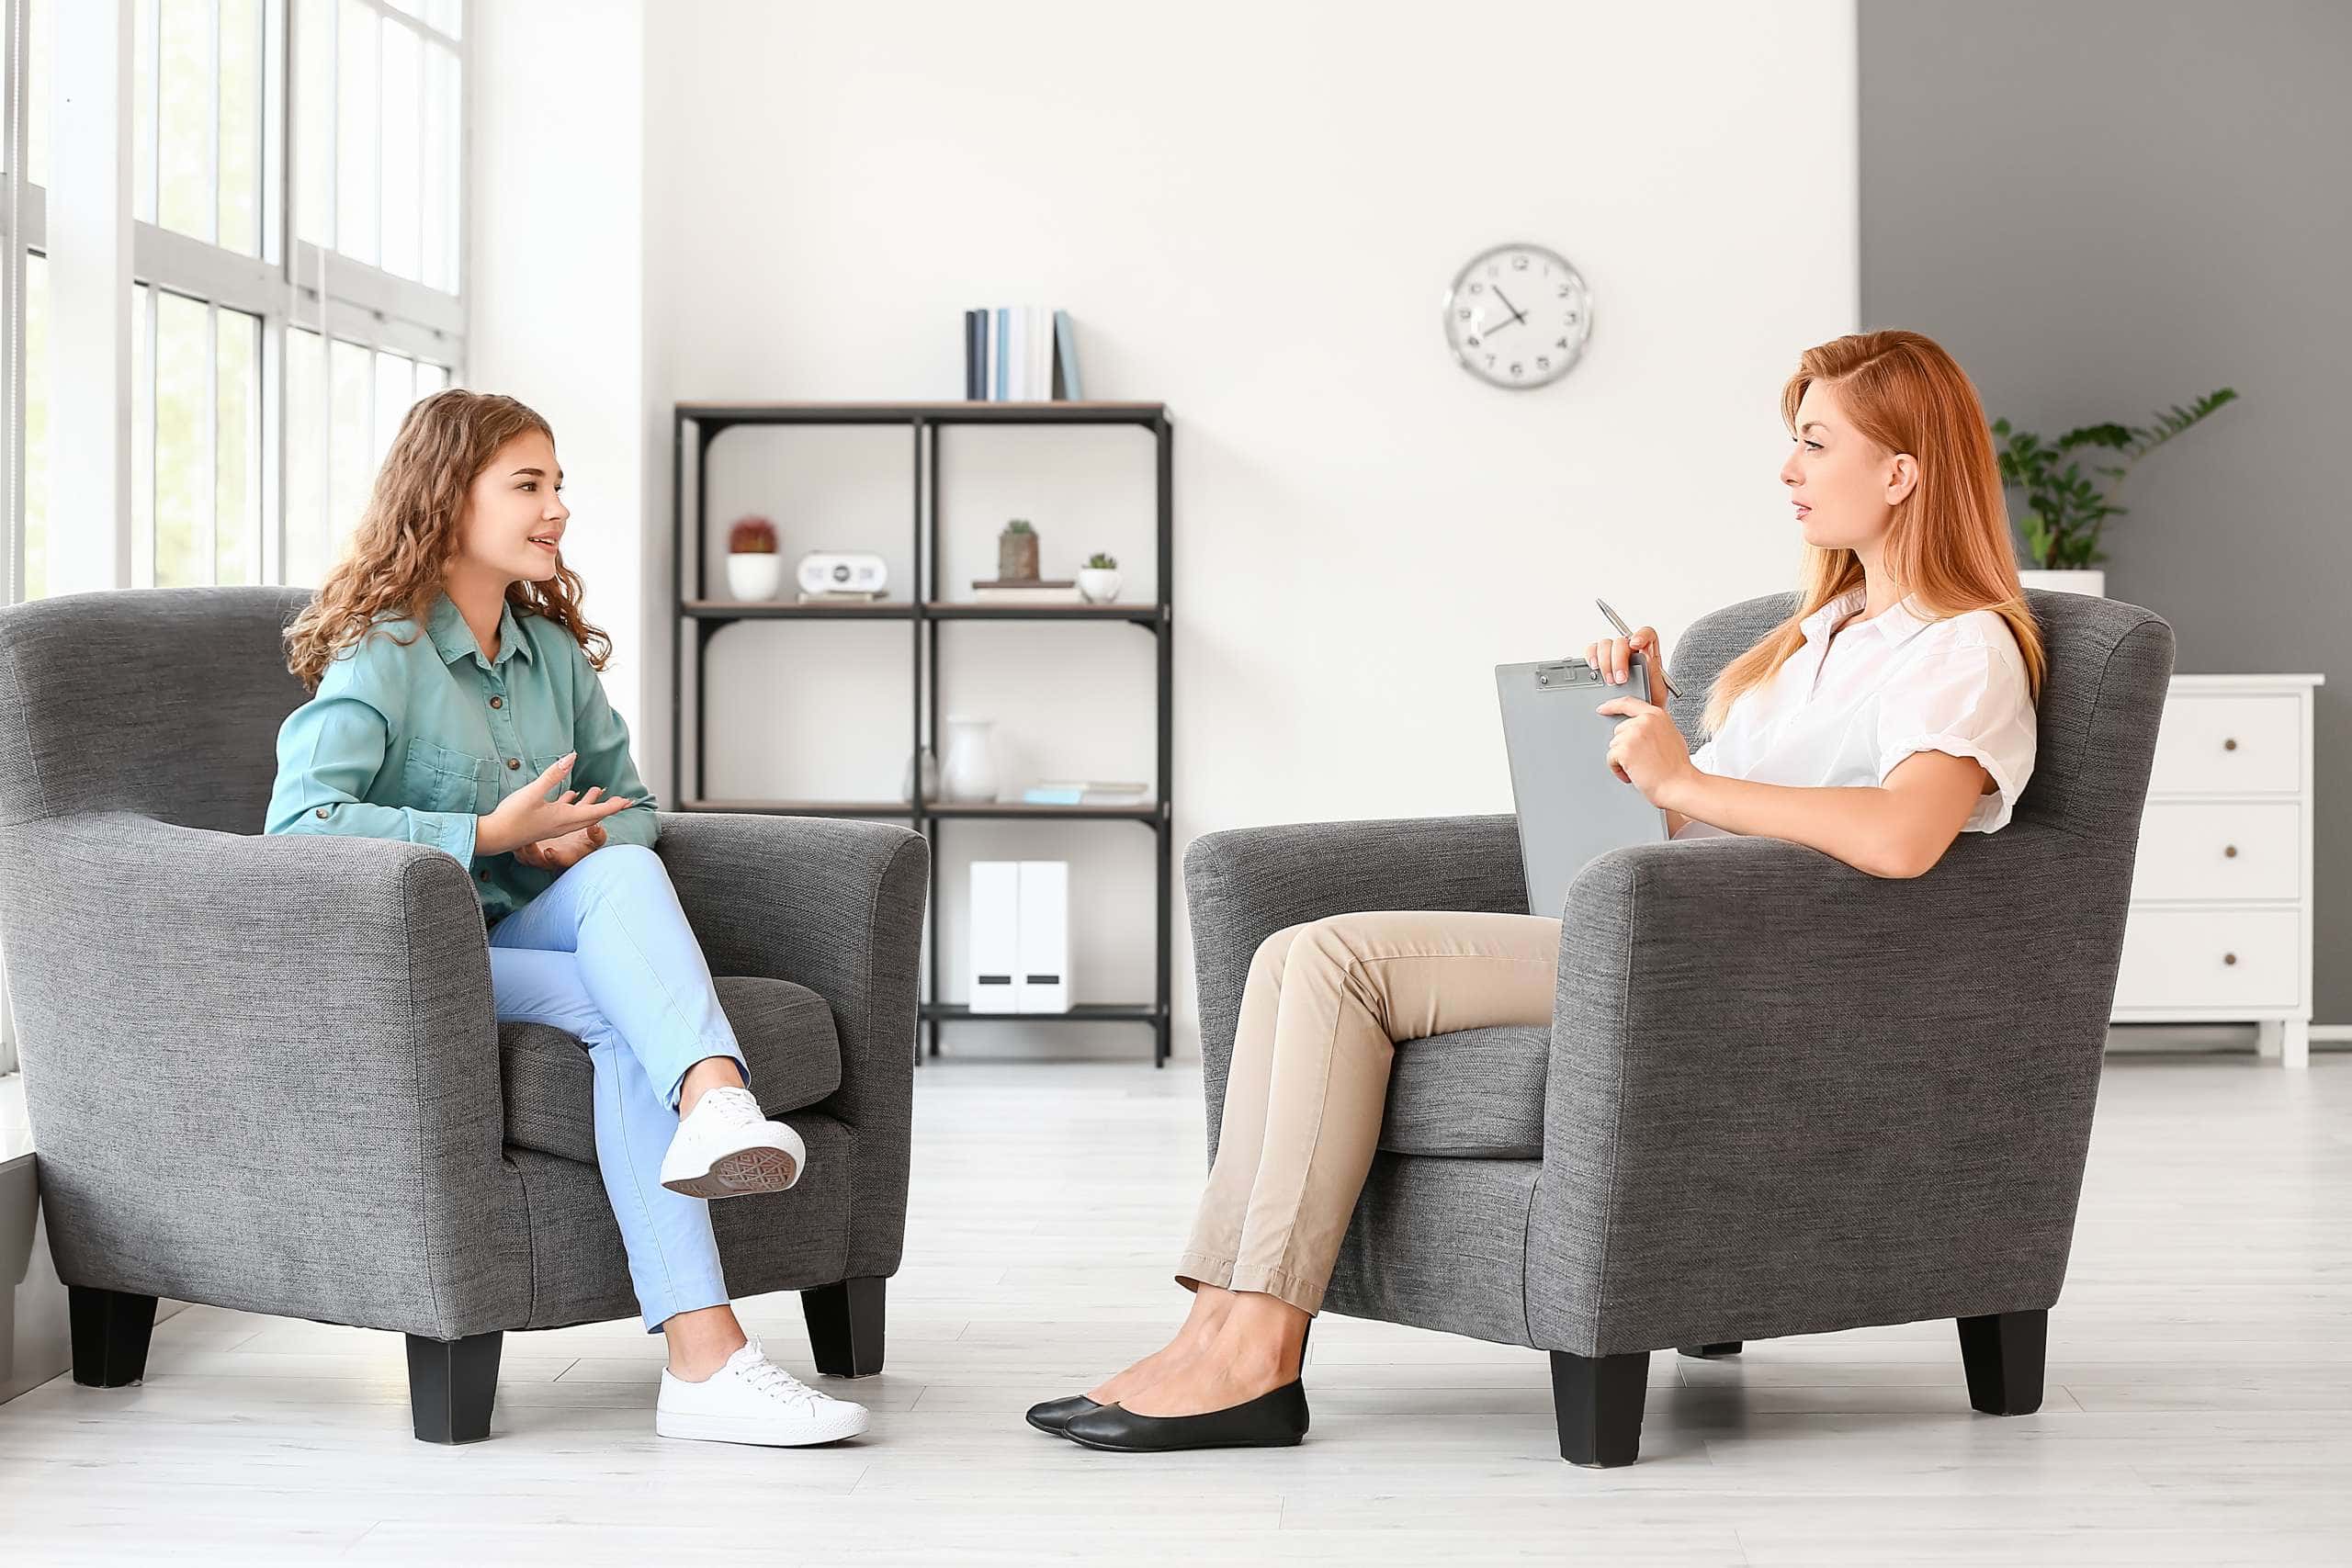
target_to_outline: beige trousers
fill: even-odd
[[[1245,985],[1223,1111],[1218,1152],[1176,1278],[1190,1290],[1201,1283],[1271,1294],[1310,1314],[1317,1311],[1376,1146],[1394,1050],[1398,1044],[1469,1028],[1551,1021],[1562,922],[1548,917],[1461,911],[1393,911],[1347,914],[1283,929],[1260,945]]]

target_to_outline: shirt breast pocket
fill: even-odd
[[[406,765],[407,794],[424,809],[455,812],[481,812],[483,786],[494,778],[495,762],[420,739],[411,740]]]

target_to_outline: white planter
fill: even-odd
[[[729,553],[726,558],[727,579],[731,597],[738,602],[768,600],[775,596],[782,582],[784,563],[780,555],[773,552]]]
[[[950,716],[944,721],[950,733],[941,768],[941,781],[945,800],[958,803],[993,803],[999,795],[999,779],[990,742],[992,720]]]
[[[2075,592],[2104,597],[2104,573],[2102,569],[2031,569],[2019,570],[2022,586],[2030,589]]]
[[[1122,581],[1120,573],[1114,569],[1097,569],[1089,568],[1079,570],[1076,581],[1081,596],[1090,603],[1100,604],[1115,603]]]

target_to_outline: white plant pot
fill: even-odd
[[[1114,569],[1087,569],[1080,570],[1076,580],[1081,596],[1090,603],[1100,604],[1115,603],[1122,581],[1121,574]]]
[[[944,757],[941,763],[941,784],[945,799],[958,803],[993,803],[999,796],[999,778],[990,741],[992,720],[950,716],[944,719],[949,732]]]
[[[2020,570],[2019,577],[2024,587],[2049,591],[2078,592],[2094,596],[2104,596],[2104,573],[2102,569],[2031,569]]]
[[[768,600],[775,596],[783,579],[783,559],[780,554],[770,552],[729,553],[726,558],[727,579],[731,597],[738,602]]]

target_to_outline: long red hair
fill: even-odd
[[[1781,395],[1783,419],[1792,434],[1804,391],[1817,382],[1834,387],[1843,411],[1858,431],[1890,453],[1910,454],[1920,472],[1912,491],[1894,508],[1881,559],[1923,619],[1936,620],[1989,608],[2007,621],[2024,660],[2031,695],[2038,697],[2047,664],[2039,628],[2023,598],[1995,450],[1980,400],[1968,377],[1940,345],[1918,332],[1890,330],[1847,335],[1805,351]],[[1806,546],[1795,612],[1766,637],[1722,669],[1711,688],[1702,723],[1706,733],[1718,731],[1738,696],[1769,679],[1804,643],[1802,622],[1826,603],[1865,583],[1864,568],[1853,550]]]

